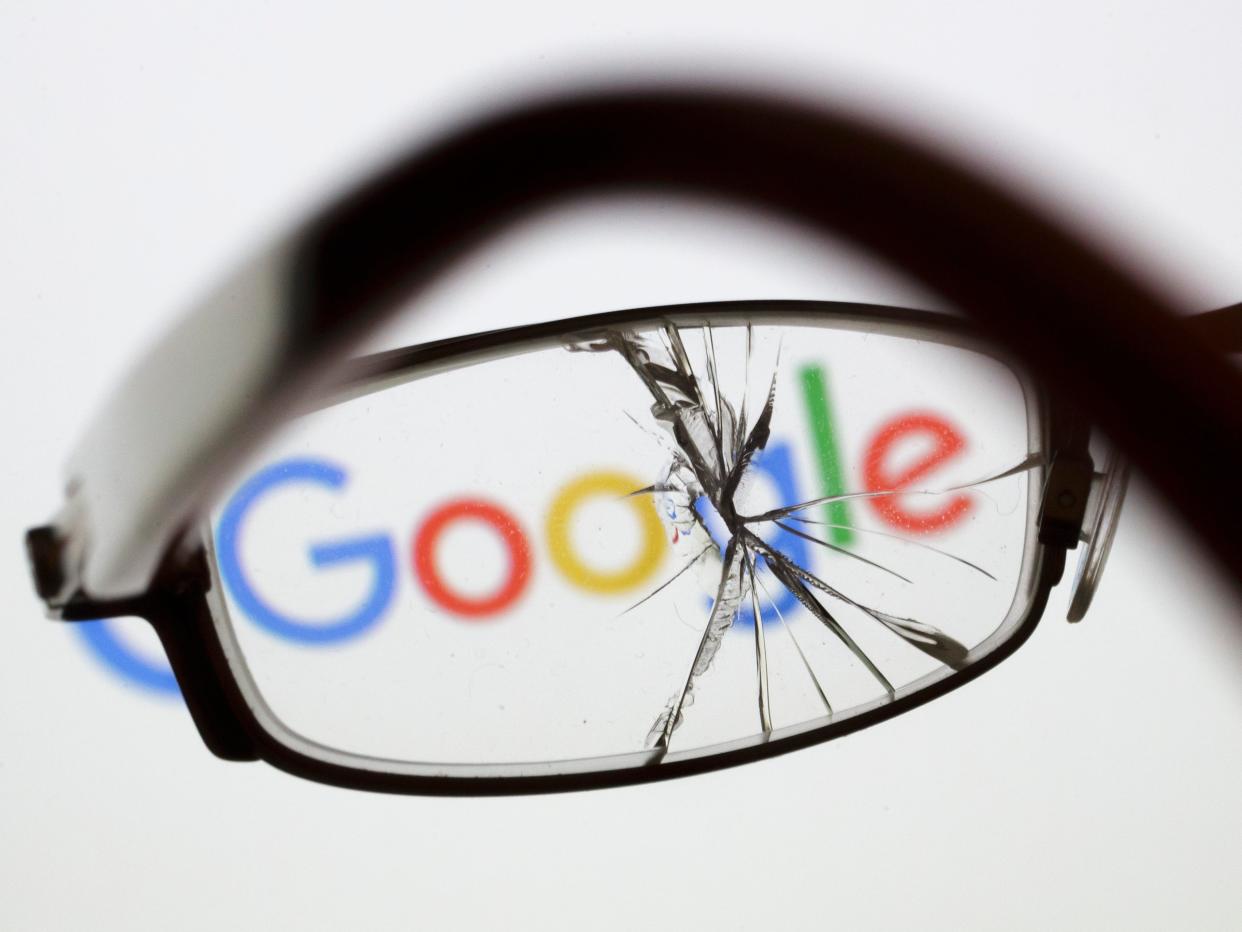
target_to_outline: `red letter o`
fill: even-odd
[[[516,520],[498,506],[479,500],[461,499],[447,503],[431,513],[418,531],[413,543],[412,563],[415,572],[430,598],[446,610],[465,617],[480,618],[497,613],[515,601],[525,589],[530,577],[530,555],[527,540]],[[498,531],[509,553],[509,570],[507,578],[496,592],[480,597],[467,597],[449,588],[442,580],[435,565],[435,551],[440,537],[451,524],[459,520],[477,520],[488,524]]]

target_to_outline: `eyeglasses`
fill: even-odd
[[[27,537],[41,597],[65,621],[135,613],[153,621],[205,743],[224,759],[265,759],[297,775],[353,787],[407,792],[520,792],[618,784],[691,773],[780,753],[865,727],[941,695],[998,664],[1030,636],[1073,548],[1083,545],[1069,615],[1081,619],[1099,580],[1126,488],[1124,457],[1092,446],[1093,418],[978,323],[936,312],[832,302],[746,301],[631,310],[470,336],[329,363],[415,277],[439,266],[488,227],[476,218],[438,218],[436,171],[472,169],[515,124],[501,120],[372,184],[235,278],[140,367],[81,449],[63,514]],[[555,108],[516,121],[528,135],[596,125]],[[551,181],[538,172],[511,203],[494,184],[474,194],[503,216]],[[1200,328],[1236,343],[1239,308],[1204,316]],[[408,209],[427,220],[410,258]],[[719,122],[721,113],[680,100],[682,114]]]

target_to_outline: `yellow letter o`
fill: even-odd
[[[642,481],[624,473],[607,471],[594,471],[586,474],[564,486],[552,502],[546,518],[546,534],[552,561],[567,579],[579,587],[593,592],[616,593],[635,587],[656,571],[664,556],[665,531],[649,495],[627,498],[640,524],[642,537],[642,549],[628,565],[614,571],[601,571],[583,562],[573,550],[570,540],[570,520],[575,510],[587,499],[601,495],[624,497],[643,486]]]

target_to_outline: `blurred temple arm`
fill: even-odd
[[[1216,349],[1228,353],[1242,353],[1242,303],[1196,314],[1191,319],[1195,330]]]

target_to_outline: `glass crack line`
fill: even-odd
[[[994,581],[999,581],[996,576],[982,567],[960,556],[928,544],[924,542],[881,530],[850,525],[842,525],[855,533],[874,535],[891,539],[903,544],[920,548],[958,562],[976,571]],[[789,518],[800,523],[827,527],[831,528],[839,526],[820,521],[793,515]],[[776,521],[779,526],[785,526]]]
[[[744,568],[749,576],[752,607],[754,614],[754,630],[757,680],[758,684],[758,708],[761,727],[766,737],[770,736],[772,729],[770,710],[769,675],[763,620],[760,609],[754,561],[748,549],[743,545]]]
[[[766,586],[754,571],[754,560],[751,554],[752,577],[762,591],[776,615],[783,629],[789,637],[795,648],[800,658],[804,668],[812,682],[829,716],[833,715],[833,710],[824,688],[814,671],[792,627],[786,620],[777,603],[772,597]]]
[[[942,495],[960,491],[975,491],[976,487],[1047,465],[1047,459],[1043,453],[1034,453],[1019,463],[983,478],[941,489],[894,489],[847,493],[841,495],[820,497],[792,505],[782,507],[754,516],[740,516],[743,523],[751,524],[785,517],[814,506],[833,502],[901,495]]]
[[[777,519],[789,517],[798,523],[815,524],[797,513],[814,506],[889,495],[934,495],[971,488],[1044,465],[1044,457],[1035,453],[1015,466],[973,482],[938,490],[894,490],[832,494],[752,516],[739,515],[734,500],[755,454],[764,449],[769,440],[782,350],[778,343],[765,403],[752,426],[747,414],[754,330],[747,324],[742,392],[736,410],[723,390],[714,332],[706,321],[700,327],[707,379],[696,374],[678,327],[667,320],[647,336],[637,331],[608,331],[579,338],[568,347],[573,350],[616,351],[644,383],[653,400],[651,415],[672,438],[674,448],[664,479],[630,494],[664,494],[670,496],[670,516],[678,527],[707,530],[693,503],[705,497],[722,521],[728,536],[722,556],[720,578],[694,658],[680,690],[672,696],[648,733],[647,744],[660,750],[661,761],[694,698],[696,682],[709,668],[748,593],[755,616],[755,661],[760,724],[766,736],[772,729],[767,652],[760,601],[756,554],[763,555],[771,573],[801,606],[831,632],[871,674],[892,700],[896,689],[813,590],[860,611],[903,640],[950,667],[961,669],[969,649],[928,622],[899,617],[856,602],[766,543],[750,527],[767,521],[795,536],[851,558],[910,583],[903,574]],[[833,707],[790,626],[767,594],[830,715]],[[628,611],[663,591],[713,549],[708,544],[695,557]],[[924,547],[992,576],[972,563],[919,542],[903,541]],[[820,522],[829,530],[856,531],[843,520]],[[836,454],[820,448],[821,467]],[[827,507],[830,519],[844,513]]]

